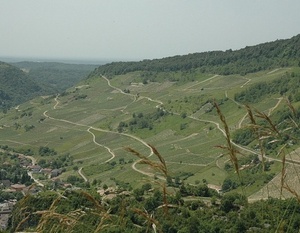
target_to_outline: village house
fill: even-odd
[[[62,181],[61,180],[59,177],[54,177],[50,179],[53,181],[53,188],[62,187],[60,188],[68,189],[72,188],[72,184],[70,183],[65,183]]]
[[[41,173],[49,177],[48,178],[52,177],[51,176],[52,169],[50,168],[43,168],[40,170],[40,174]]]
[[[14,184],[10,186],[13,191],[20,192],[24,191],[26,188],[27,187],[23,184]]]
[[[21,159],[20,160],[20,165],[23,167],[27,167],[31,165],[32,165],[31,161],[25,158]]]
[[[51,172],[51,178],[59,176],[62,172],[62,169],[53,169]]]
[[[31,165],[27,167],[32,173],[40,173],[40,172],[42,168],[41,166],[37,165]]]

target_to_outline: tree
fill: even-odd
[[[188,225],[189,233],[198,233],[199,231],[200,224],[199,219],[195,216],[193,216],[189,218],[188,221]]]
[[[95,179],[93,179],[92,184],[94,186],[98,185],[97,184],[97,180]]]
[[[175,178],[175,185],[178,186],[181,182],[180,178],[181,177],[177,176]]]
[[[133,194],[136,200],[139,201],[139,202],[143,200],[144,190],[145,189],[134,189],[133,192]]]
[[[240,209],[240,206],[245,206],[247,203],[247,198],[244,196],[240,194],[236,193],[230,193],[225,195],[224,195],[221,200],[221,210],[222,210],[227,213],[232,210]]]
[[[149,183],[145,183],[144,185],[143,183],[142,189],[145,191],[149,191],[152,187],[153,186]]]
[[[73,185],[80,183],[82,183],[85,181],[83,179],[73,175],[71,175],[67,177],[67,182],[72,184]]]
[[[226,178],[225,179],[222,186],[222,190],[224,191],[228,191],[234,189],[238,187],[238,184],[234,181],[233,181],[229,178],[228,177]]]
[[[124,158],[120,158],[119,160],[119,164],[125,164],[125,159]]]
[[[172,186],[173,185],[173,181],[171,176],[167,176],[166,180],[168,185],[168,186]]]

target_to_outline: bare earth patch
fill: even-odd
[[[274,177],[271,181],[260,190],[250,196],[249,196],[248,200],[251,202],[263,199],[266,199],[270,197],[277,198],[285,198],[294,197],[294,195],[290,192],[283,188],[282,190],[281,187],[281,180],[282,174],[280,173]],[[300,167],[295,165],[288,165],[286,170],[287,170],[285,178],[285,183],[293,190],[299,195],[300,195]]]

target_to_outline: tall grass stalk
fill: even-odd
[[[240,172],[237,155],[240,154],[239,150],[236,148],[232,142],[232,139],[226,119],[221,110],[219,106],[215,101],[214,104],[215,109],[216,107],[217,113],[224,127],[225,132],[226,146],[218,146],[221,148],[227,150],[229,157],[230,160],[233,166],[241,184],[243,183],[243,180],[241,175]],[[243,185],[242,188],[243,195],[245,195],[245,191]]]
[[[288,123],[285,129],[279,130],[278,125],[275,124],[271,117],[266,114],[255,109],[253,111],[250,106],[246,105],[248,116],[250,120],[250,125],[248,126],[252,129],[257,140],[259,145],[260,151],[261,160],[263,167],[263,172],[265,172],[265,162],[266,158],[265,147],[266,144],[279,143],[283,144],[277,150],[277,157],[280,158],[281,162],[280,187],[280,197],[284,197],[283,192],[284,189],[291,193],[299,202],[300,200],[299,195],[296,190],[291,187],[288,183],[287,179],[287,175],[291,170],[293,168],[300,182],[300,177],[299,173],[295,167],[297,163],[291,156],[288,149],[288,143],[284,142],[284,138],[288,136],[289,137],[298,140],[289,132],[293,129],[299,129],[299,125],[297,123],[298,118],[297,111],[286,97],[286,104],[291,112],[291,116],[289,117],[289,121],[284,123]],[[256,117],[266,123],[262,125],[257,122]],[[291,163],[289,171],[286,166]],[[269,196],[269,190],[267,186],[268,198]],[[270,142],[270,137],[272,139]],[[289,158],[286,157],[289,156]]]
[[[161,187],[163,196],[163,202],[162,209],[163,207],[164,216],[168,216],[168,202],[167,197],[168,195],[166,185],[166,180],[168,176],[168,171],[165,160],[164,159],[162,155],[158,152],[156,148],[149,144],[148,145],[151,149],[156,157],[157,157],[159,161],[158,162],[156,161],[150,160],[150,158],[143,155],[137,151],[129,147],[126,147],[125,150],[133,154],[139,158],[139,163],[142,164],[146,164],[159,173],[158,177],[160,181],[156,181],[155,184]],[[154,232],[159,231],[157,232],[162,232],[160,229],[159,221],[155,220],[154,216],[145,210],[138,209],[134,209],[135,212],[141,216],[144,217],[147,223],[147,227],[148,231],[152,226],[152,228]]]

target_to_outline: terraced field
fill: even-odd
[[[167,81],[162,83],[154,82],[143,84],[137,81],[139,77],[139,72],[114,77],[110,80],[102,76],[84,80],[75,87],[58,96],[40,97],[21,105],[17,109],[13,109],[0,117],[0,145],[6,145],[21,150],[32,149],[35,153],[37,160],[42,159],[37,153],[39,146],[47,146],[56,150],[60,154],[70,153],[74,160],[74,164],[79,166],[83,175],[90,181],[94,179],[99,179],[104,183],[114,186],[114,179],[129,183],[134,187],[139,186],[143,179],[153,179],[153,171],[146,166],[137,164],[138,159],[123,149],[129,146],[152,159],[156,159],[147,143],[154,146],[165,159],[171,176],[175,177],[186,173],[190,173],[185,182],[194,183],[205,179],[209,184],[221,186],[227,175],[224,167],[229,158],[227,154],[216,146],[225,145],[224,130],[219,118],[215,110],[207,111],[212,105],[204,102],[209,99],[222,100],[220,107],[225,116],[232,131],[247,124],[246,111],[240,104],[233,100],[234,94],[246,88],[251,84],[265,80],[269,81],[283,74],[287,70],[281,69],[273,72],[263,72],[245,76],[197,75],[194,81],[186,83],[178,83]],[[160,109],[169,113],[154,121],[152,129],[146,128],[117,130],[120,122],[128,123],[133,119],[133,115],[141,113],[145,115],[154,113]],[[278,102],[278,95],[260,102],[253,107],[271,114],[275,107],[279,109],[282,104]],[[66,172],[62,174],[62,179],[71,174],[76,174],[72,167],[68,167]],[[33,125],[32,130],[24,131],[24,125]],[[246,151],[241,148],[243,156],[250,154],[251,150]],[[275,165],[272,171],[277,174],[280,169]],[[257,193],[253,198],[265,197]],[[114,165],[108,167],[113,161]],[[258,191],[259,187],[253,190]]]

